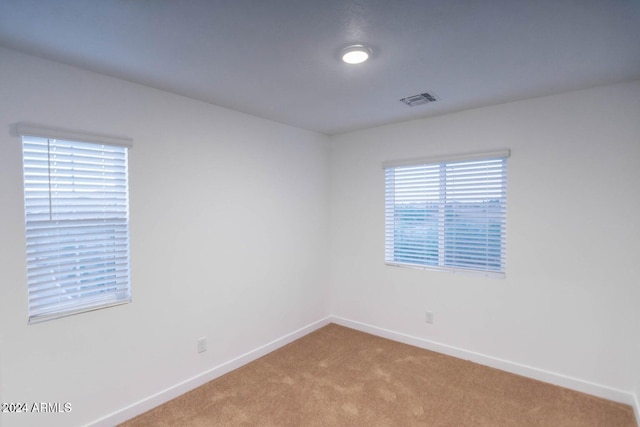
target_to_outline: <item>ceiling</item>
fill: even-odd
[[[330,135],[373,126],[493,104],[640,78],[640,0],[221,0],[0,0],[0,45],[280,122]],[[353,43],[364,43],[374,51],[369,62],[358,65],[346,65],[339,60],[340,49]],[[410,108],[398,99],[432,90],[440,99],[436,102]]]

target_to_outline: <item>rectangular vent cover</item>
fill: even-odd
[[[420,94],[406,97],[399,100],[411,107],[425,104],[429,103],[434,102],[440,99],[439,97],[432,92],[425,92]]]

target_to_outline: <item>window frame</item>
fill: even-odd
[[[506,277],[506,239],[507,161],[510,156],[510,149],[500,149],[491,151],[407,159],[383,162],[385,185],[385,265],[457,273],[476,274],[500,278]],[[481,162],[492,166],[487,171],[485,178],[478,177],[476,182],[448,171],[453,167],[470,168],[481,166]],[[465,195],[447,198],[447,194],[468,193],[469,184],[486,190],[486,201],[478,202],[482,197]],[[481,242],[474,236],[469,236],[469,228],[475,221],[482,224],[475,227],[484,226],[485,242]],[[468,251],[478,251],[483,247],[485,251],[484,266],[480,266],[483,255],[468,255]],[[483,222],[475,218],[479,208],[484,208]],[[454,198],[471,199],[473,203],[456,202]],[[404,247],[397,244],[399,234],[405,241]],[[407,211],[398,213],[398,207],[404,204]],[[499,179],[494,175],[499,169]],[[416,205],[415,209],[411,209],[411,204]]]
[[[124,304],[131,303],[129,192],[129,150],[134,144],[130,138],[96,134],[19,123],[16,127],[22,146],[26,246],[27,250],[27,297],[28,323],[32,324]]]

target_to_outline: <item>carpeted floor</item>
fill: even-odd
[[[330,324],[268,355],[204,385],[123,424],[127,427],[142,426],[446,426],[456,427],[505,426],[578,426],[637,427],[631,407],[414,347],[384,339],[336,325]]]

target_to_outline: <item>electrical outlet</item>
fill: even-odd
[[[197,340],[197,349],[198,353],[201,353],[206,351],[207,349],[207,342],[206,337],[202,337]]]
[[[433,312],[427,311],[425,313],[425,322],[431,324],[435,323],[434,322],[434,317]]]

